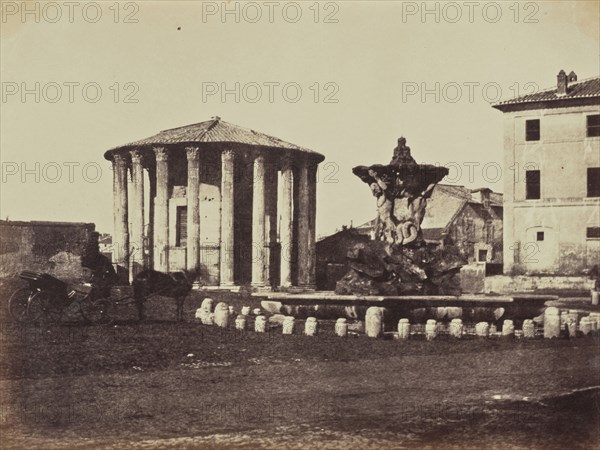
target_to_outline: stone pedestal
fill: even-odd
[[[308,317],[305,323],[305,329],[304,331],[305,335],[310,336],[316,336],[318,332],[318,323],[315,317]]]
[[[489,323],[485,322],[480,322],[476,324],[475,328],[476,336],[482,338],[487,338],[489,334]]]
[[[408,319],[404,318],[399,320],[398,327],[398,338],[402,340],[404,340],[409,339],[410,335],[410,324]]]
[[[214,323],[215,325],[223,328],[227,328],[229,323],[229,309],[227,304],[223,302],[219,302],[215,308],[214,315]]]
[[[265,333],[266,331],[266,317],[261,315],[260,315],[256,317],[255,322],[255,332],[260,333]]]
[[[347,337],[348,332],[348,328],[347,319],[343,318],[339,318],[336,322],[335,327],[335,334],[340,337]]]
[[[209,317],[212,312],[213,304],[213,300],[209,298],[205,298],[202,302],[201,304],[200,311],[200,318],[203,324],[207,325],[211,325],[212,321]]]
[[[463,323],[461,319],[452,319],[449,329],[449,334],[453,337],[458,339],[462,338],[463,332]]]
[[[561,322],[560,311],[555,307],[549,307],[545,309],[544,318],[544,338],[557,338],[560,336],[561,326]]]
[[[246,316],[242,315],[238,315],[235,321],[235,326],[236,330],[240,331],[244,331],[246,330],[247,322]]]
[[[295,318],[290,316],[286,316],[283,322],[282,329],[282,333],[287,335],[291,335],[294,333],[295,323]]]
[[[437,336],[437,331],[438,329],[436,320],[430,319],[426,321],[425,332],[425,336],[427,341],[434,340]]]
[[[369,337],[376,338],[381,337],[383,333],[382,326],[383,320],[383,316],[381,308],[377,307],[368,307],[366,314],[365,323],[366,335]]]
[[[523,337],[529,339],[535,338],[535,326],[533,320],[527,319],[528,320],[524,320],[522,328],[523,333]]]
[[[514,337],[515,333],[515,329],[513,321],[506,319],[508,320],[504,320],[502,328],[502,336],[505,337]]]

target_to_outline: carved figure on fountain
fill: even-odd
[[[389,165],[356,166],[352,172],[369,186],[376,199],[377,213],[375,241],[359,244],[349,252],[350,270],[337,284],[336,292],[340,294],[383,295],[395,295],[413,293],[455,293],[457,286],[456,275],[465,262],[451,249],[433,251],[425,247],[421,226],[425,214],[427,203],[436,184],[448,174],[448,168],[429,165],[417,164],[412,155],[405,138],[400,137]]]

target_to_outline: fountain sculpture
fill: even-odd
[[[557,297],[527,294],[493,295],[484,294],[462,295],[460,291],[459,270],[466,262],[452,245],[432,246],[426,243],[421,228],[428,201],[436,185],[449,173],[445,167],[417,163],[413,158],[405,138],[401,137],[389,165],[356,166],[352,172],[369,186],[376,199],[377,215],[374,240],[355,244],[348,252],[349,271],[337,282],[335,292],[321,291],[255,293],[264,299],[261,304],[266,311],[297,317],[314,317],[332,319],[343,317],[354,320],[365,320],[369,306],[382,307],[383,319],[388,325],[397,324],[399,319],[423,324],[426,319],[448,321],[456,318],[472,322],[498,322],[502,317],[517,320],[534,317],[542,312],[546,301]]]
[[[416,163],[404,137],[400,137],[391,162],[387,165],[356,166],[352,172],[369,186],[377,201],[377,215],[374,241],[357,244],[348,252],[350,270],[337,284],[335,294],[376,295],[429,294],[459,294],[460,290],[456,275],[465,262],[452,247],[433,248],[426,246],[421,228],[428,200],[437,184],[448,174],[448,168]]]

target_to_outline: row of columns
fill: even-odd
[[[317,162],[302,160],[296,174],[299,178],[295,193],[293,180],[294,174],[292,156],[286,153],[281,160],[282,197],[280,216],[280,284],[284,287],[292,287],[292,272],[293,242],[297,240],[298,286],[309,288],[315,288],[315,255],[316,179]],[[142,153],[137,149],[130,152],[131,158],[132,189],[131,198],[132,208],[131,237],[129,228],[127,175],[129,163],[126,155],[118,154],[113,155],[114,188],[114,259],[117,266],[129,268],[129,279],[133,276],[133,267],[144,267],[144,182]],[[266,182],[272,174],[268,174],[264,154],[256,153],[253,163],[252,245],[253,251],[251,285],[259,289],[268,285],[271,246],[276,241],[276,226],[273,222],[273,214],[277,206],[270,203],[271,198]],[[154,269],[163,272],[169,272],[169,166],[167,149],[163,147],[154,147],[156,163],[150,188],[151,207],[150,216],[150,230],[153,234],[152,260]],[[234,236],[235,208],[234,188],[235,180],[235,155],[233,150],[227,149],[221,152],[220,279],[220,287],[229,288],[234,287],[235,240]],[[199,147],[187,147],[187,247],[186,266],[189,271],[198,271],[200,258],[200,209],[199,198],[200,176]],[[294,195],[298,196],[298,210],[294,212]],[[294,220],[298,221],[297,236],[294,236]]]

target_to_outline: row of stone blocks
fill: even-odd
[[[598,332],[600,328],[600,313],[591,313],[587,316],[582,317],[578,323],[580,313],[574,310],[566,311],[561,311],[554,307],[549,307],[544,311],[543,322],[543,334],[545,338],[556,338],[567,335],[572,338],[581,335],[587,335]],[[494,336],[513,337],[518,334],[524,338],[536,338],[536,326],[534,320],[524,320],[521,332],[516,332],[513,320],[506,319],[503,323],[502,330],[498,333],[495,325],[484,322],[476,323],[475,328],[475,335],[483,338]],[[212,312],[213,300],[206,297],[196,312],[196,318],[206,325],[214,325],[225,328],[229,326],[230,320],[235,314],[235,309],[224,302],[218,303]],[[378,307],[371,307],[366,311],[365,326],[365,334],[369,337],[376,338],[384,336],[383,309]],[[427,340],[433,340],[445,331],[442,324],[430,318],[425,325],[424,335]],[[450,322],[447,332],[453,338],[461,338],[466,334],[462,319],[456,318]],[[252,312],[255,316],[254,328],[255,332],[264,333],[267,329],[267,319],[261,312],[260,308],[255,308]],[[247,318],[251,312],[249,306],[244,306],[235,319],[235,328],[240,331],[245,331],[247,327]],[[411,325],[408,319],[400,319],[395,336],[399,339],[408,339],[411,335]],[[318,332],[318,321],[313,317],[309,317],[305,322],[304,335],[315,336]],[[336,336],[344,337],[348,335],[348,324],[346,318],[341,318],[336,321],[335,332]],[[295,327],[295,317],[288,316],[283,319],[282,334],[293,334]]]

